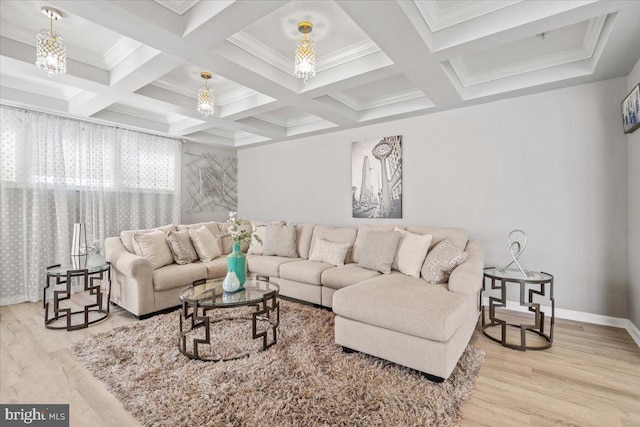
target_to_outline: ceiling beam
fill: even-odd
[[[441,106],[458,104],[462,101],[459,94],[447,76],[439,62],[424,44],[423,40],[398,2],[394,1],[375,2],[375,7],[364,7],[358,2],[341,2],[337,5],[344,10],[356,24],[366,32],[369,36],[407,77],[435,104]]]

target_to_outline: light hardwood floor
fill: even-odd
[[[548,350],[523,352],[507,349],[487,339],[477,329],[471,341],[487,353],[472,397],[463,407],[464,425],[513,426],[521,425],[608,426],[640,426],[640,349],[625,330],[557,319],[553,346]],[[43,312],[41,304],[26,303],[12,306],[0,307],[0,403],[70,403],[71,426],[136,426],[140,425],[68,349],[71,343],[85,336],[139,320],[115,306],[108,319],[87,329],[71,332],[50,330],[43,327]]]

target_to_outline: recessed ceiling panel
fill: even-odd
[[[287,128],[309,123],[320,120],[320,118],[314,115],[310,114],[301,113],[292,107],[285,107],[255,116],[257,118],[279,126]]]
[[[424,94],[403,74],[396,75],[333,93],[330,96],[346,105],[350,108],[356,111],[361,111],[373,108],[380,107],[405,101],[417,98],[425,98]]]
[[[597,18],[541,33],[519,40],[476,52],[450,60],[451,66],[465,86],[482,83],[528,72],[590,58],[593,53],[603,27],[606,16]]]
[[[466,0],[462,1],[458,0],[431,0],[427,1],[414,1],[417,7],[432,32],[435,32],[490,13],[521,2],[522,0],[513,0],[509,1],[501,0],[492,1],[486,0]]]

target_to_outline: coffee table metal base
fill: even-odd
[[[252,353],[250,351],[230,357],[211,357],[200,355],[199,345],[212,345],[211,338],[211,326],[223,320],[229,320],[235,318],[213,319],[206,313],[210,311],[244,306],[255,307],[255,311],[251,313],[251,317],[243,318],[251,321],[252,339],[262,339],[262,346],[260,351],[264,351],[277,343],[277,330],[280,318],[280,307],[276,292],[263,297],[258,303],[231,305],[223,307],[203,307],[196,301],[189,301],[183,300],[180,315],[180,334],[179,349],[181,353],[190,358],[205,361],[226,361],[239,359],[247,356]],[[192,338],[191,352],[187,347],[188,334],[199,328],[205,328],[204,338]],[[263,331],[258,331],[258,322],[266,322],[270,325]],[[268,333],[271,329],[273,338],[269,340]]]

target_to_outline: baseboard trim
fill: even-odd
[[[628,332],[638,347],[640,347],[640,331],[629,319],[595,314],[566,309],[556,308],[555,313],[556,318],[583,322],[593,324],[622,328]],[[521,312],[528,312],[527,308],[522,306],[516,301],[507,301],[506,309]],[[541,310],[546,314],[550,315],[551,311],[551,306],[541,306]],[[483,297],[483,305],[488,306],[489,302],[488,297]]]

